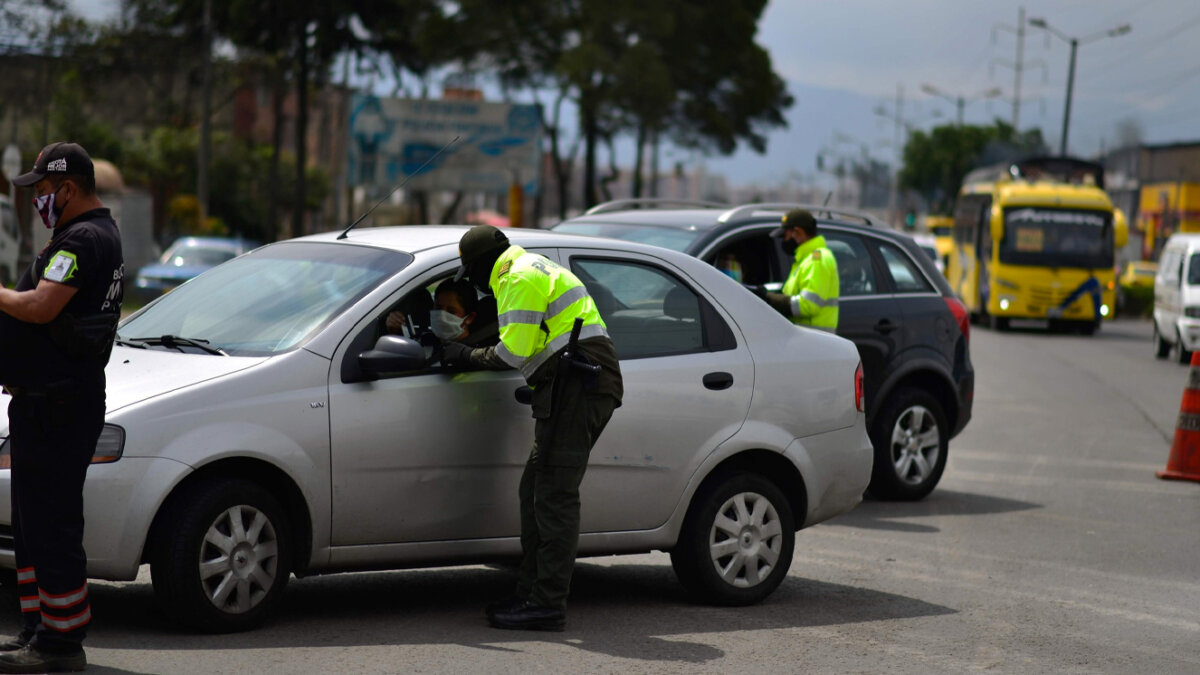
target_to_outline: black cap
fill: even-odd
[[[488,225],[476,225],[466,232],[460,240],[459,250],[461,263],[455,278],[456,282],[463,278],[472,264],[490,252],[506,250],[510,245],[506,235],[498,228]]]
[[[814,216],[806,209],[796,208],[785,213],[781,220],[781,225],[770,232],[770,236],[778,238],[783,236],[785,231],[792,228],[799,227],[803,229],[810,236],[815,234],[816,230],[816,222]]]
[[[44,147],[36,159],[32,170],[13,179],[12,184],[27,188],[50,175],[70,175],[83,176],[94,179],[94,164],[85,149],[77,143],[57,142]]]

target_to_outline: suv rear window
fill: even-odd
[[[879,250],[885,262],[897,293],[907,293],[933,292],[933,290],[915,263],[910,257],[897,247],[890,244],[880,243]]]

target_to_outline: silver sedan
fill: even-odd
[[[328,233],[267,245],[194,278],[122,322],[108,368],[107,422],[85,486],[87,567],[94,578],[131,581],[144,561],[150,564],[155,594],[170,616],[205,631],[234,631],[255,627],[276,608],[290,575],[500,561],[520,555],[517,484],[529,452],[534,422],[515,394],[524,384],[518,372],[454,372],[442,369],[427,331],[430,292],[456,269],[461,226],[358,229],[344,239]],[[729,605],[752,604],[769,594],[787,573],[797,532],[857,505],[871,475],[872,449],[865,430],[859,354],[849,340],[792,325],[713,267],[684,254],[634,243],[520,230],[509,232],[513,242],[568,266],[589,286],[621,356],[626,396],[592,454],[582,491],[581,556],[668,550],[681,583],[707,601]],[[0,534],[9,528],[9,471],[0,469]],[[11,538],[0,536],[0,565],[14,567]],[[399,311],[406,325],[402,335],[387,334],[387,318]]]

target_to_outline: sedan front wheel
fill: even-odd
[[[151,573],[156,599],[166,613],[181,622],[209,632],[234,632],[252,629],[268,617],[281,597],[290,575],[290,530],[283,508],[272,494],[253,482],[236,479],[202,480],[176,495],[160,516],[151,558]]]

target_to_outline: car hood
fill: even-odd
[[[182,353],[158,349],[145,349],[115,346],[106,369],[106,407],[109,414],[127,406],[174,391],[249,368],[264,362],[269,357],[225,357],[213,355]]]
[[[158,264],[141,267],[137,276],[147,278],[176,279],[189,279],[211,268],[210,266],[181,266]]]

